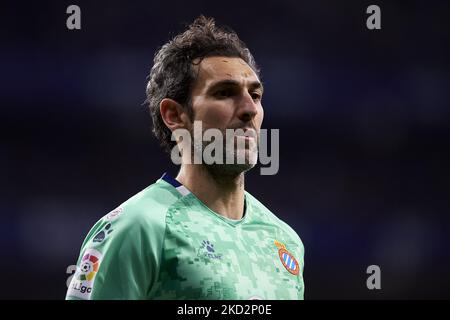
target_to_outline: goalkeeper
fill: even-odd
[[[263,116],[262,98],[263,86],[259,78],[259,71],[249,50],[233,31],[216,26],[213,19],[200,16],[186,30],[161,47],[155,56],[147,87],[147,98],[156,136],[167,151],[179,150],[181,154],[181,167],[175,178],[166,173],[157,181],[123,203],[96,223],[83,242],[75,273],[65,299],[304,299],[303,267],[304,247],[297,233],[245,190],[245,172],[252,168],[258,152],[258,142]],[[210,142],[195,143],[175,133],[181,131],[194,135],[194,121],[201,123],[204,131],[214,129],[225,136],[226,129],[246,133],[235,138],[246,143],[223,147],[223,155],[236,161],[240,154],[243,161],[210,164],[192,162],[192,156],[199,156]]]

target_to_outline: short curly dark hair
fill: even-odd
[[[159,107],[161,101],[165,98],[173,99],[185,108],[193,121],[194,116],[190,99],[192,89],[196,79],[196,73],[192,70],[192,65],[207,57],[215,56],[238,57],[242,59],[260,76],[260,71],[252,55],[244,42],[240,40],[237,34],[229,28],[216,26],[214,19],[202,15],[187,27],[186,31],[177,35],[159,49],[155,55],[146,90],[147,99],[153,123],[153,132],[165,150],[169,152],[175,144],[171,139],[171,132],[162,119]]]

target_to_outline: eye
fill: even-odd
[[[227,98],[231,96],[232,96],[233,93],[231,89],[227,88],[223,89],[221,89],[215,92],[214,96],[220,99]]]
[[[260,101],[262,97],[262,95],[258,92],[254,92],[250,93],[250,94],[253,99],[253,100],[258,101]]]

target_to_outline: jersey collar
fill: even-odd
[[[244,195],[244,216],[239,220],[230,219],[219,214],[213,211],[208,207],[200,200],[193,194],[192,194],[193,198],[197,199],[198,202],[208,210],[221,219],[227,222],[232,225],[236,226],[249,219],[248,217],[250,211],[249,202],[248,204],[249,199],[246,193]],[[189,190],[178,181],[166,172],[162,175],[161,179],[173,186],[183,197],[192,193]]]
[[[172,177],[166,172],[162,175],[161,179],[165,181],[171,185],[183,196],[185,196],[191,193],[191,192],[178,181]]]

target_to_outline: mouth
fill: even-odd
[[[243,147],[247,150],[253,150],[256,148],[257,142],[257,135],[255,130],[253,129],[241,129],[240,131],[236,132],[235,133],[235,138],[236,147],[240,148],[239,147],[239,146]],[[243,145],[239,144],[243,142]],[[242,134],[242,130],[244,131]]]
[[[239,139],[244,139],[246,141],[253,141],[257,138],[249,136],[248,136],[239,136],[238,135]]]
[[[235,136],[241,138],[243,138],[247,140],[256,139],[257,137],[256,130],[252,128],[239,128],[235,130],[242,130],[243,132],[243,134],[239,133],[241,132],[237,133],[235,131]]]

